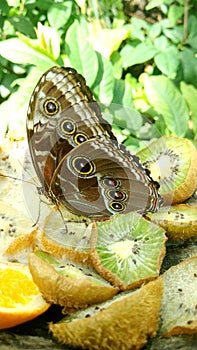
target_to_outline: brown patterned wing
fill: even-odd
[[[99,105],[95,101],[91,92],[86,83],[85,79],[72,68],[54,67],[46,72],[41,78],[35,88],[30,101],[27,117],[27,134],[32,160],[39,179],[47,195],[53,174],[61,160],[75,147],[88,140],[97,136],[115,139],[110,126],[102,117]]]
[[[78,146],[62,159],[54,173],[50,187],[50,194],[70,211],[75,214],[82,215],[94,218],[108,217],[116,213],[124,213],[132,211],[136,211],[142,213],[149,211],[155,212],[160,205],[161,199],[158,193],[158,184],[153,181],[140,164],[138,158],[134,156],[123,146],[112,140],[104,140],[99,138],[95,138],[84,143]]]

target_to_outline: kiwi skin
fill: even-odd
[[[197,187],[197,151],[191,141],[185,138],[178,137],[172,136],[163,136],[157,140],[152,142],[149,146],[139,151],[137,155],[140,159],[142,163],[151,173],[152,178],[160,183],[160,193],[163,198],[163,205],[168,205],[182,203],[191,197]],[[169,149],[169,155],[178,156],[184,162],[183,165],[187,171],[187,174],[184,180],[178,186],[171,190],[167,189],[164,192],[162,189],[162,184],[160,180],[159,182],[158,174],[154,174],[154,170],[151,171],[151,166],[157,163],[150,160],[150,165],[149,162],[149,157],[151,159],[155,152],[161,148],[162,143],[165,151],[167,146]],[[174,170],[175,174],[177,171],[176,166]],[[181,169],[179,169],[180,174],[182,175]],[[169,143],[170,145],[173,148],[169,148]]]
[[[185,240],[195,236],[197,236],[197,207],[191,206],[187,204],[179,204],[169,207],[171,208],[165,207],[161,208],[159,212],[152,214],[151,212],[145,216],[156,224],[160,225],[166,232],[168,239],[173,240]]]
[[[100,279],[97,284],[93,281],[86,275],[82,276],[75,273],[73,278],[62,275],[58,273],[55,269],[52,264],[45,261],[34,253],[30,253],[28,262],[30,271],[33,279],[36,284],[44,297],[48,302],[64,306],[64,312],[71,309],[84,308],[95,303],[98,303],[107,300],[111,298],[117,293],[118,293],[119,289],[112,286],[106,282],[105,285]],[[72,266],[75,266],[73,262],[70,269],[72,275]],[[69,273],[69,265],[65,264],[66,267]],[[90,270],[90,276],[92,271]],[[76,268],[76,270],[81,271]]]
[[[133,349],[137,350],[142,348],[147,342],[148,338],[155,336],[157,331],[159,318],[163,284],[161,278],[158,279],[149,283],[133,293],[128,294],[125,298],[112,302],[109,306],[105,307],[105,303],[101,304],[102,310],[92,316],[87,313],[86,317],[69,322],[50,324],[49,328],[52,332],[54,337],[58,338],[59,341],[71,346],[78,347],[83,349],[100,350],[116,350],[120,349],[129,350]]]

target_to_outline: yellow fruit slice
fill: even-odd
[[[36,317],[46,311],[50,305],[43,298],[38,288],[32,279],[31,275],[27,266],[22,264],[16,263],[0,263],[0,329],[9,328],[30,320]]]

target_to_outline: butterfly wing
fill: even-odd
[[[102,117],[99,105],[95,101],[91,92],[86,83],[85,79],[72,68],[54,67],[46,72],[41,78],[35,88],[30,101],[27,117],[27,133],[31,156],[38,176],[47,193],[49,188],[53,174],[58,165],[62,159],[67,154],[76,146],[92,138],[99,136],[115,139],[110,126]]]
[[[153,181],[139,162],[138,158],[132,155],[123,145],[119,145],[116,141],[105,139],[96,138],[87,141],[78,146],[62,159],[54,173],[50,186],[51,194],[70,211],[75,214],[87,216],[95,218],[110,216],[116,213],[124,213],[132,211],[137,211],[141,213],[149,211],[156,211],[160,203],[160,196],[158,193],[158,184]]]

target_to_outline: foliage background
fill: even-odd
[[[164,134],[171,134],[189,138],[197,145],[197,7],[196,0],[155,0],[147,1],[63,0],[0,0],[0,138],[8,132],[21,132],[24,128],[29,99],[37,81],[44,71],[54,65],[72,66],[84,76],[96,99],[101,102],[104,115],[112,125],[115,133],[119,139],[132,150],[137,150],[150,140]]]

